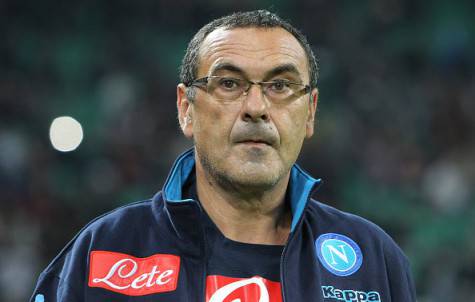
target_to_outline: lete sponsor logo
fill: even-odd
[[[257,276],[250,278],[235,278],[216,275],[207,276],[206,285],[206,301],[211,302],[282,302],[280,283],[268,280],[264,278]]]
[[[91,287],[98,287],[130,296],[139,296],[176,290],[180,265],[180,257],[168,254],[157,254],[144,258],[139,258],[121,253],[106,251],[92,251],[90,255],[90,264],[88,285]]]

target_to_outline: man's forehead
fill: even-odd
[[[210,33],[203,42],[200,49],[198,74],[202,75],[207,73],[214,65],[219,64],[223,62],[247,63],[256,68],[276,64],[293,64],[305,74],[308,70],[308,63],[306,54],[303,48],[294,36],[284,29],[279,27],[271,28],[265,28],[247,27],[245,28],[235,28],[231,29],[219,28]]]

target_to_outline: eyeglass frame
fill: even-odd
[[[232,79],[242,81],[249,85],[247,89],[243,90],[243,93],[235,99],[231,101],[235,101],[239,99],[243,96],[246,96],[249,91],[253,85],[259,85],[261,89],[262,94],[267,97],[263,84],[274,84],[279,81],[259,81],[255,82],[245,78],[240,78],[221,76],[207,76],[193,80],[186,84],[187,87],[207,88],[196,84],[208,84],[209,78],[222,78],[227,79],[225,78]],[[307,84],[298,83],[286,80],[283,83],[295,85],[303,87],[299,92],[303,92],[299,97],[300,97],[311,92],[311,85]],[[292,95],[293,96],[296,94]]]

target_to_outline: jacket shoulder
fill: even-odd
[[[144,226],[146,222],[157,221],[160,211],[163,206],[162,198],[156,198],[157,202],[151,199],[133,202],[114,209],[95,218],[85,225],[63,249],[55,259],[51,262],[50,266],[54,266],[61,256],[83,242],[87,242],[89,246],[91,242],[99,243],[99,239],[108,241],[109,242],[123,239],[124,231],[128,233],[135,231]],[[107,234],[107,237],[101,235]]]
[[[142,240],[140,234],[147,235],[143,228],[150,228],[151,223],[157,223],[159,219],[159,213],[163,206],[163,202],[161,198],[154,198],[154,200],[150,199],[131,203],[117,208],[97,217],[84,226],[66,246],[60,252],[39,276],[36,292],[49,292],[48,287],[57,292],[58,296],[62,295],[65,297],[80,295],[74,293],[74,289],[70,287],[70,284],[82,284],[83,280],[79,279],[79,276],[85,276],[89,261],[88,256],[90,250],[94,249],[99,250],[104,249],[106,250],[115,245],[125,253],[127,252],[127,248],[131,241],[138,241]]]
[[[403,262],[407,262],[406,257],[400,248],[393,239],[393,238],[380,227],[374,223],[360,216],[346,212],[312,199],[310,202],[308,209],[309,216],[313,226],[317,229],[319,234],[326,233],[337,233],[345,235],[357,241],[383,251],[385,255],[391,257],[392,254]]]
[[[369,276],[376,276],[380,272],[380,278],[376,278],[376,282],[387,278],[388,282],[387,286],[392,301],[415,301],[415,289],[411,274],[409,262],[403,252],[393,239],[382,229],[371,221],[356,215],[345,212],[319,202],[312,200],[308,208],[309,218],[309,223],[314,231],[315,237],[328,233],[336,233],[344,235],[350,238],[357,243],[363,252],[365,260],[364,271]]]

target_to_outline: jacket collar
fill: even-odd
[[[193,199],[182,199],[182,188],[188,178],[193,170],[195,163],[194,148],[192,148],[180,155],[176,160],[170,173],[167,178],[162,192],[165,203],[172,205],[196,203]],[[290,202],[292,214],[292,220],[291,231],[293,231],[301,217],[312,192],[316,190],[321,183],[321,179],[315,179],[308,174],[296,164],[294,164],[291,170],[290,185]]]

